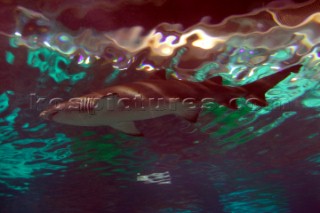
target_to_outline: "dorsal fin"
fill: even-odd
[[[140,132],[141,131],[137,129],[134,123],[135,122],[125,121],[127,122],[122,122],[110,124],[111,127],[117,130],[121,131],[126,134],[134,136],[142,136],[144,135]]]
[[[223,79],[221,76],[215,76],[211,78],[206,81],[210,81],[220,85],[222,85]]]

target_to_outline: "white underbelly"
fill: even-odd
[[[177,111],[168,109],[165,110],[163,110],[149,109],[147,108],[145,109],[126,110],[120,111],[110,112],[106,113],[106,119],[109,121],[134,121],[150,119],[160,117],[166,115],[173,114]]]

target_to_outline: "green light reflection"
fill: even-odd
[[[7,63],[11,64],[15,63],[14,62],[15,57],[12,52],[8,51],[6,51],[6,59]]]

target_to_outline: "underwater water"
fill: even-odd
[[[161,213],[219,213],[320,212],[320,83],[320,2],[316,0],[301,3],[285,1],[241,1],[237,3],[227,0],[223,2],[177,1],[144,1],[140,0],[120,1],[19,1],[1,0],[0,8],[0,54],[0,213],[72,212]],[[207,103],[194,124],[178,116],[170,115],[136,122],[137,127],[144,133],[144,137],[134,137],[106,126],[88,127],[66,125],[45,120],[39,117],[40,112],[58,101],[81,96],[109,86],[152,78],[159,70],[165,70],[167,79],[200,82],[218,75],[223,77],[223,84],[236,87],[250,83],[295,64],[303,65],[298,73],[293,73],[267,92],[266,98],[269,105],[265,107],[249,104],[242,98],[236,101],[240,108],[234,110],[214,102]],[[227,5],[233,3],[233,9]]]

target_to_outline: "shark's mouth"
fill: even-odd
[[[54,112],[49,114],[47,118],[49,120],[53,120],[53,118],[58,112],[59,111],[54,111]]]

